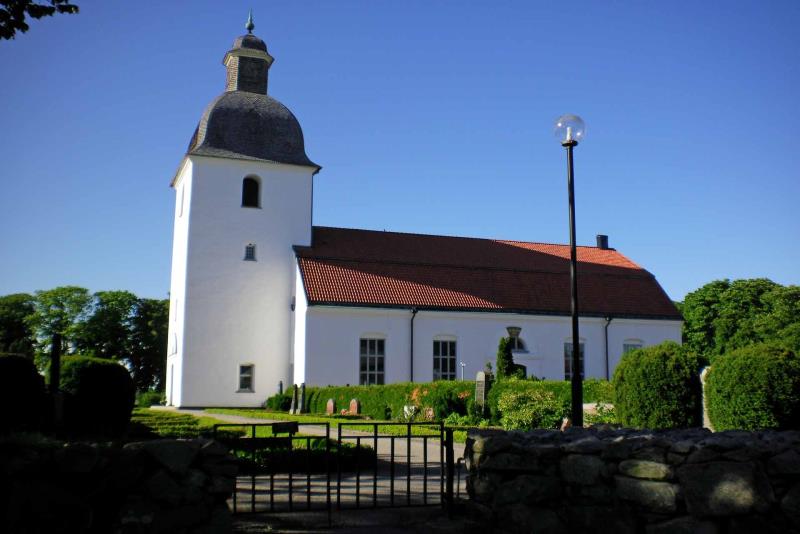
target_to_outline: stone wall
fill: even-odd
[[[226,501],[234,490],[237,467],[234,459],[221,444],[208,440],[160,440],[128,444],[123,447],[102,444],[64,443],[22,437],[0,441],[0,532],[139,533],[163,532],[176,533],[215,533],[231,531],[232,523]]]
[[[574,428],[564,432],[541,430],[526,433],[483,430],[470,431],[464,456],[469,473],[467,483],[471,508],[499,531],[528,532],[690,533],[800,532],[800,432],[712,432],[702,429],[656,432],[598,428],[584,429]]]

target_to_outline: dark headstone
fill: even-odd
[[[479,371],[476,376],[475,387],[475,401],[476,407],[480,410],[481,414],[485,414],[487,396],[491,387],[492,375],[483,371]]]

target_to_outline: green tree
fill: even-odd
[[[75,341],[77,352],[89,356],[108,359],[126,359],[130,350],[132,334],[131,325],[134,313],[138,303],[138,298],[133,294],[127,291],[101,291],[94,294],[94,303],[92,311],[88,318],[77,326]]]
[[[62,338],[62,351],[68,353],[71,349],[74,353],[76,335],[90,308],[91,297],[87,289],[75,286],[63,286],[49,290],[37,291],[35,295],[33,312],[26,320],[34,332],[38,342],[38,346],[41,351],[48,351],[53,334],[60,334]]]
[[[132,373],[134,382],[138,391],[144,391],[150,389],[163,390],[164,386],[163,382],[166,364],[169,311],[169,300],[147,299],[140,299],[137,303],[131,321],[131,327],[130,350],[127,356],[128,366]]]
[[[714,351],[715,345],[714,322],[718,315],[719,304],[723,293],[731,286],[728,279],[713,281],[686,295],[684,302],[680,305],[680,310],[684,318],[683,333],[683,340],[693,351],[708,358]]]
[[[755,322],[755,331],[762,340],[779,344],[791,350],[796,354],[800,354],[800,286],[791,285],[789,286],[779,286],[763,295],[763,300],[766,304],[768,311],[760,315]]]
[[[0,39],[13,39],[18,31],[23,34],[30,28],[26,22],[27,17],[38,19],[56,14],[75,14],[79,13],[79,7],[68,0],[51,0],[47,2],[39,3],[29,0],[0,0]]]
[[[757,342],[765,340],[760,337],[757,331],[756,326],[761,316],[769,313],[769,305],[765,298],[766,294],[780,287],[769,279],[756,279],[736,280],[721,294],[718,306],[718,316],[713,320],[714,342],[714,354],[718,355]]]
[[[496,363],[497,378],[507,378],[513,376],[515,369],[515,364],[513,359],[512,348],[513,346],[512,339],[508,337],[504,337],[500,339],[498,347]]]
[[[21,355],[29,359],[33,359],[35,342],[33,333],[26,319],[34,310],[34,296],[24,293],[0,296],[0,353]]]

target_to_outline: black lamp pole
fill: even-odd
[[[571,368],[572,372],[571,383],[571,396],[572,426],[583,427],[583,410],[582,377],[580,362],[580,345],[578,315],[577,262],[575,223],[573,149],[579,142],[569,139],[561,143],[567,152],[568,193],[569,201],[570,256],[571,304],[572,336],[572,355]]]

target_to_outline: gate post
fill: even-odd
[[[453,513],[453,497],[454,493],[453,489],[454,475],[454,457],[453,434],[453,428],[445,428],[445,442],[446,464],[446,490],[445,501],[448,517],[452,517]]]

